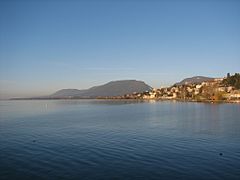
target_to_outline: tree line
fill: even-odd
[[[230,75],[230,73],[228,73],[227,76],[222,82],[225,86],[232,86],[236,88],[236,89],[240,89],[240,74],[238,73],[233,74],[235,75]]]

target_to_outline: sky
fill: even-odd
[[[84,89],[114,80],[134,79],[143,81],[155,88],[171,85],[185,78],[200,75],[212,77],[222,77],[229,73],[240,72],[240,1],[236,0],[162,0],[82,0],[57,0],[25,0],[19,1],[15,0],[0,0],[0,98],[41,96],[51,94],[59,89],[68,88]]]

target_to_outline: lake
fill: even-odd
[[[84,179],[185,179],[240,179],[240,104],[216,104],[185,102],[163,101],[136,101],[86,100],[30,100],[28,101],[0,101],[0,179]]]

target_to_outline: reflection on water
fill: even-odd
[[[240,175],[239,169],[240,165],[240,106],[236,104],[222,104],[188,103],[165,101],[86,100],[45,100],[33,101],[0,101],[0,179],[120,179],[238,179]]]

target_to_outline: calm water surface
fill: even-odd
[[[99,100],[57,100],[47,101],[0,101],[0,179],[118,179],[240,179],[240,104],[215,104],[168,102],[107,101]]]

